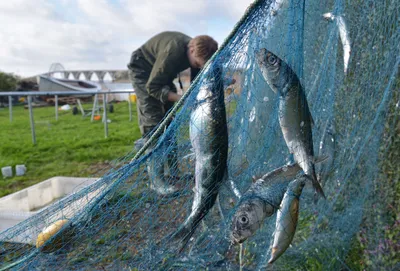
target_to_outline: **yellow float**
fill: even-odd
[[[70,221],[66,219],[62,219],[64,220],[59,220],[47,227],[38,235],[36,242],[36,246],[37,248],[41,248],[42,251],[47,252],[51,252],[60,248],[61,248],[62,244],[64,243],[63,240],[65,241],[66,235],[64,233],[59,236],[58,236],[50,243],[43,246],[46,242],[48,240],[52,237],[63,228],[63,226],[67,224]]]

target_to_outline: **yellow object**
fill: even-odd
[[[55,222],[43,230],[38,236],[36,242],[36,247],[38,248],[43,246],[47,240],[48,240],[53,236],[59,231],[60,231],[63,226],[69,221],[65,219],[61,220],[59,220]],[[56,249],[60,247],[63,238],[55,238],[59,240],[54,240],[52,247]],[[42,248],[48,250],[49,250],[49,246],[48,245],[44,247]]]
[[[137,99],[137,97],[135,93],[134,94],[130,94],[129,97],[130,101],[134,103],[136,103]]]

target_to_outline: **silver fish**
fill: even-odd
[[[311,177],[313,185],[316,191],[325,198],[324,193],[316,177],[313,159],[314,154],[311,128],[313,122],[304,91],[297,76],[291,68],[283,61],[274,54],[263,48],[257,54],[258,63],[265,79],[273,91],[279,94],[279,120],[281,129],[286,143],[290,152],[294,155],[294,160],[298,163],[305,173]]]
[[[288,186],[289,182],[293,180],[302,168],[296,163],[283,166],[269,172],[252,184],[250,188],[241,197],[232,220],[231,229],[231,235],[230,239],[232,244],[242,243],[250,237],[254,235],[259,228],[263,225],[265,219],[273,215],[279,207],[281,203]],[[316,159],[315,163],[317,164],[328,159],[328,157],[324,156]]]
[[[222,75],[222,69],[218,64],[214,64],[208,71],[208,75],[200,89],[196,99],[197,105],[190,117],[190,138],[195,154],[195,179],[194,198],[192,206],[192,211],[183,224],[172,237],[176,238],[183,238],[181,251],[190,239],[200,222],[213,206],[217,198],[220,186],[226,178],[228,149],[228,134]]]
[[[349,62],[351,51],[351,43],[345,20],[343,16],[339,15],[333,15],[333,14],[329,12],[324,14],[323,15],[324,19],[331,22],[335,21],[339,31],[339,36],[342,44],[343,52],[343,56],[344,72],[345,76],[347,73]]]
[[[297,178],[293,181],[289,183],[278,212],[276,220],[276,225],[273,244],[272,247],[271,258],[269,259],[269,263],[272,263],[284,253],[291,243],[293,239],[297,225],[299,209],[299,198],[301,194],[303,188],[308,177],[304,175]]]

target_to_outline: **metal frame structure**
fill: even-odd
[[[103,95],[103,121],[104,125],[105,137],[106,139],[108,136],[108,131],[107,112],[106,108],[107,98],[106,94],[127,93],[133,93],[136,91],[111,91],[97,92],[99,91],[91,92],[72,92],[74,91],[66,92],[45,92],[41,91],[21,92],[0,92],[0,96],[8,96],[9,100],[10,123],[13,119],[12,108],[12,96],[27,96],[29,110],[29,114],[32,137],[33,144],[36,144],[36,139],[34,118],[33,111],[32,100],[32,96],[55,96],[55,118],[58,122],[58,96],[62,95],[65,96],[71,95],[75,96],[82,95],[95,95],[97,100],[97,95]],[[132,121],[132,105],[130,99],[128,99],[129,109],[129,121]]]

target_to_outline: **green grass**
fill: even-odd
[[[73,115],[71,111],[59,111],[59,121],[55,120],[55,107],[33,108],[37,143],[33,146],[29,117],[29,111],[21,106],[13,106],[13,121],[10,122],[8,108],[0,108],[0,167],[13,166],[14,177],[5,179],[0,178],[0,197],[55,176],[89,177],[106,166],[113,160],[124,156],[133,150],[134,141],[141,137],[137,122],[136,107],[132,103],[132,122],[129,121],[129,111],[127,102],[114,103],[114,113],[108,113],[108,119],[112,121],[108,125],[108,138],[105,138],[104,126],[101,121],[90,122],[90,117],[83,118],[81,114]],[[25,176],[15,177],[15,167],[19,164],[26,164],[27,172]],[[86,109],[91,109],[90,103],[82,106]]]

